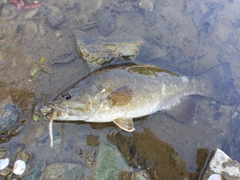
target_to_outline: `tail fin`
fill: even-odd
[[[235,87],[233,83],[234,80],[233,80],[231,71],[230,66],[228,63],[223,63],[221,64],[216,66],[204,73],[196,76],[197,80],[200,81],[201,86],[199,87],[202,88],[197,91],[205,92],[205,94],[200,94],[209,98],[224,104],[227,105],[232,105],[240,101],[239,97],[240,97],[238,92]]]

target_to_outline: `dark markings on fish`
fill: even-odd
[[[133,91],[130,87],[126,86],[121,86],[123,87],[120,87],[114,91],[109,95],[109,98],[113,101],[113,105],[116,106],[123,106],[129,103],[132,99],[133,95]]]
[[[132,72],[137,73],[144,75],[151,75],[158,76],[157,73],[161,72],[171,74],[169,75],[175,76],[179,76],[179,74],[175,73],[172,72],[163,68],[158,67],[149,65],[148,66],[147,68],[143,66],[139,65],[141,66],[137,66],[129,67],[128,72]]]

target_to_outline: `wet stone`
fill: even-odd
[[[116,21],[112,15],[111,15],[110,11],[107,11],[103,13],[98,17],[98,29],[101,34],[105,36],[108,36],[115,30],[116,26]]]
[[[50,7],[50,13],[47,18],[50,27],[56,29],[54,28],[59,28],[62,23],[64,22],[65,18],[63,12],[58,8],[54,6],[50,6],[49,9]]]
[[[5,18],[9,18],[15,15],[16,13],[16,7],[13,5],[4,5],[4,6],[1,12],[1,17]]]
[[[13,104],[9,104],[5,105],[0,105],[0,133],[4,133],[14,127],[14,126],[17,122],[21,113],[19,108]]]
[[[27,175],[22,179],[25,180],[39,180],[42,174],[43,170],[44,169],[46,165],[45,162],[41,162],[43,161],[39,162],[33,166],[28,170]]]
[[[50,139],[49,135],[46,135],[42,137],[37,140],[37,146],[40,147],[44,146],[48,146],[50,142],[49,143]],[[61,142],[60,137],[60,132],[54,132],[53,134],[54,144],[56,145],[60,143],[58,143],[60,139]]]
[[[5,158],[8,153],[6,149],[0,149],[0,159],[4,158],[4,156]]]
[[[6,167],[6,168],[0,171],[0,176],[6,177],[7,176],[12,172],[12,168],[10,167]]]
[[[36,8],[34,9],[30,10],[32,11],[27,11],[24,15],[24,16],[26,19],[30,19],[37,15],[39,10],[40,9]]]
[[[18,159],[22,160],[27,163],[32,157],[33,156],[29,153],[22,151],[20,151],[16,154],[15,159],[15,160],[19,160]]]
[[[109,64],[115,60],[119,58],[126,60],[133,60],[136,56],[139,51],[141,43],[138,41],[126,41],[118,42],[114,40],[112,40],[108,42],[106,42],[96,36],[93,36],[89,34],[82,31],[74,31],[74,35],[75,35],[78,52],[81,57],[86,60],[90,69],[95,69],[103,65],[105,65]]]
[[[71,163],[54,163],[49,165],[48,165],[44,171],[40,179],[41,180],[47,180],[45,179],[52,180],[57,180],[55,179],[62,180],[67,180],[65,179],[72,180],[81,179],[85,179],[85,171],[84,167],[81,166],[83,165]]]
[[[154,7],[154,1],[152,0],[140,0],[139,5],[140,8],[148,12],[148,11],[151,12],[153,11]]]
[[[101,143],[99,147],[99,151],[97,157],[96,163],[95,176],[96,180],[105,179],[121,179],[121,171],[128,167],[128,164],[127,164],[125,159],[121,152],[120,152],[116,146],[109,143]]]

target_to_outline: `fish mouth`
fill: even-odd
[[[51,102],[49,102],[48,105],[49,108],[51,108],[51,112],[48,112],[52,114],[53,110],[54,111],[58,114],[56,115],[64,115],[68,113],[68,109],[66,107],[60,106],[58,104]]]

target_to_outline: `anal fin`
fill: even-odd
[[[194,98],[190,96],[186,96],[186,97],[181,98],[179,102],[174,104],[168,109],[164,110],[168,115],[174,118],[174,119],[182,122],[191,120],[194,117],[196,108],[196,103]]]
[[[116,119],[113,121],[119,128],[128,132],[131,132],[135,130],[134,126],[133,121],[134,120],[130,119],[118,118],[120,119]]]

